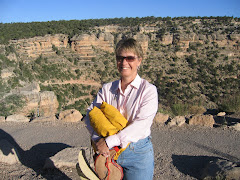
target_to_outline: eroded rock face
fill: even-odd
[[[81,57],[89,59],[95,56],[93,47],[101,49],[109,52],[114,52],[114,36],[110,33],[99,33],[97,37],[93,34],[89,35],[90,34],[83,34],[74,36],[71,40],[71,46],[72,50],[76,52],[81,55]]]
[[[26,58],[36,58],[40,56],[41,55],[53,55],[57,53],[53,51],[53,45],[59,48],[66,48],[68,45],[68,36],[63,34],[57,34],[55,35],[46,35],[42,37],[40,36],[32,38],[26,39],[15,40],[11,40],[10,43],[15,45],[15,48],[17,52],[21,57]]]
[[[159,40],[161,44],[167,45],[171,44],[178,45],[186,54],[186,50],[190,47],[191,43],[198,43],[203,44],[206,42],[213,42],[221,47],[230,46],[234,46],[235,50],[239,48],[238,43],[240,39],[240,34],[223,34],[219,31],[214,32],[208,35],[190,31],[186,33],[180,26],[178,32],[174,33],[170,32],[167,32],[158,38],[159,30],[161,30],[161,26],[156,26],[155,24],[137,27],[135,27],[112,25],[106,26],[95,27],[93,33],[88,33],[76,35],[70,39],[69,35],[62,34],[50,35],[46,35],[42,37],[36,37],[27,39],[13,40],[10,41],[10,44],[15,46],[16,51],[20,58],[24,60],[28,60],[35,59],[42,55],[47,57],[56,56],[56,51],[53,50],[53,45],[62,51],[66,54],[70,53],[74,53],[77,57],[85,60],[89,60],[93,57],[96,57],[96,53],[94,50],[95,48],[112,53],[114,50],[115,43],[122,39],[124,36],[128,36],[133,37],[140,42],[143,48],[144,53],[145,55],[148,49],[148,45],[150,40]],[[17,60],[16,53],[8,54],[9,59],[15,61]],[[202,24],[197,20],[192,22],[196,24]],[[3,47],[0,46],[0,52],[5,51]],[[100,34],[95,32],[100,31]]]

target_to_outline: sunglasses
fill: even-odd
[[[119,62],[123,62],[124,58],[127,62],[132,62],[136,59],[138,58],[134,56],[116,56],[117,61]]]

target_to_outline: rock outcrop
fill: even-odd
[[[67,54],[70,52],[80,59],[89,60],[96,55],[94,51],[96,47],[96,49],[100,49],[111,53],[114,52],[115,43],[119,41],[122,37],[129,36],[133,37],[138,40],[141,44],[145,55],[148,50],[149,41],[154,40],[158,40],[162,44],[167,45],[171,44],[178,45],[185,53],[188,48],[195,43],[203,44],[207,42],[213,42],[217,44],[221,47],[230,46],[238,50],[239,46],[240,35],[235,33],[223,34],[219,31],[214,32],[209,34],[203,34],[191,31],[186,32],[182,30],[181,26],[178,31],[174,33],[172,32],[166,32],[161,35],[161,37],[158,36],[161,26],[151,25],[137,27],[124,27],[116,25],[110,25],[108,26],[95,27],[92,32],[81,34],[76,35],[71,38],[66,34],[46,35],[42,37],[36,37],[27,39],[13,40],[10,41],[10,45],[14,45],[17,53],[21,59],[26,60],[35,59],[41,55],[49,57],[56,55],[56,52],[53,47],[54,46]],[[15,62],[17,58],[15,53],[11,53],[8,55],[10,60],[15,60]],[[196,21],[196,24],[201,24],[201,22]]]
[[[48,56],[56,54],[55,50],[54,52],[53,49],[53,45],[59,48],[66,48],[68,45],[68,36],[63,34],[58,34],[54,35],[46,35],[42,37],[40,36],[32,38],[27,39],[13,40],[10,41],[11,44],[15,45],[15,48],[17,52],[23,59],[36,58],[40,56],[40,55],[44,55]]]
[[[82,58],[86,59],[90,59],[95,56],[94,52],[94,48],[98,48],[109,52],[114,52],[114,36],[110,33],[101,33],[96,36],[94,34],[88,35],[90,34],[85,34],[77,35],[72,38],[71,39],[71,46],[72,50],[78,53]]]
[[[141,45],[143,50],[143,52],[145,55],[148,49],[148,45],[149,37],[147,35],[139,33],[138,33],[132,37],[137,40]]]
[[[43,116],[47,117],[56,114],[59,104],[57,100],[57,98],[54,92],[50,91],[38,92],[33,92],[29,91],[31,92],[21,92],[20,94],[24,95],[26,102],[26,104],[19,113],[21,113],[25,115],[33,114],[37,116]]]
[[[42,116],[46,117],[53,116],[57,113],[57,109],[59,105],[57,98],[54,92],[52,91],[46,91],[40,92],[40,88],[38,84],[38,83],[35,82],[27,85],[21,88],[19,88],[13,91],[13,93],[16,93],[21,95],[24,97],[26,104],[22,109],[15,113],[20,114],[27,116],[38,116],[36,117]]]

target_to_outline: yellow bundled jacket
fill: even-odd
[[[100,108],[103,113],[109,121],[110,121],[112,125],[116,127],[119,131],[126,127],[128,122],[125,118],[114,106],[110,105],[105,102],[103,102]]]
[[[100,136],[105,137],[113,135],[117,133],[118,131],[118,129],[111,124],[111,123],[105,116],[101,110],[95,106],[89,113],[90,121],[90,123],[93,128]]]
[[[90,121],[90,123],[93,128],[100,136],[105,137],[110,136],[115,134],[119,131],[126,127],[128,122],[125,118],[114,106],[110,105],[105,102],[104,101],[100,107],[100,109],[95,106],[89,113]],[[125,150],[127,148],[121,148],[117,153],[114,158],[116,160],[121,153],[121,152]]]

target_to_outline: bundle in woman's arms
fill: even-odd
[[[100,107],[100,110],[99,108],[95,106],[89,113],[90,121],[90,123],[93,128],[98,134],[99,136],[106,137],[110,136],[115,134],[127,126],[128,121],[125,118],[114,106],[110,105],[105,102],[103,102]],[[95,159],[95,170],[97,174],[100,179],[105,179],[105,178],[109,179],[114,179],[118,180],[123,178],[123,171],[121,167],[117,164],[115,160],[117,160],[118,156],[128,147],[119,149],[115,146],[110,152],[110,156],[105,158],[102,154],[98,155]],[[94,149],[96,153],[96,149],[94,148]],[[80,161],[79,164],[80,166]]]
[[[105,137],[116,134],[118,131],[122,130],[126,126],[128,122],[125,118],[114,106],[110,105],[105,102],[104,101],[100,107],[100,109],[95,106],[89,113],[90,121],[91,125],[98,134],[99,135],[103,137]]]

